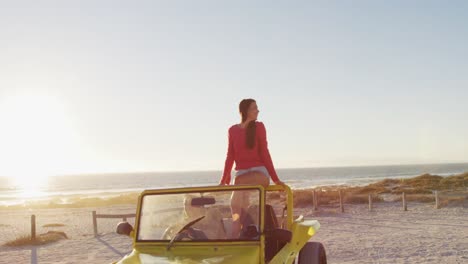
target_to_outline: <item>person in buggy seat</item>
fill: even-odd
[[[163,235],[163,239],[172,239],[176,232],[177,232],[186,224],[202,216],[206,216],[203,219],[192,226],[193,230],[198,231],[194,234],[188,230],[186,236],[191,240],[219,240],[226,239],[226,235],[221,212],[216,208],[211,207],[207,208],[202,205],[192,205],[192,199],[197,196],[191,195],[187,195],[184,200],[184,215],[180,222],[169,227],[165,231]]]

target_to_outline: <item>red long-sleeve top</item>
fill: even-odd
[[[276,173],[268,148],[265,125],[261,122],[256,122],[256,143],[252,149],[248,149],[246,142],[246,135],[247,129],[243,128],[238,125],[234,125],[229,129],[228,134],[229,135],[228,140],[229,141],[223,176],[221,183],[229,184],[231,180],[231,172],[234,161],[236,164],[235,170],[248,169],[254,167],[261,166],[265,166],[272,179],[275,183],[279,182],[279,179]]]

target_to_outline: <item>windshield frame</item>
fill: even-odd
[[[241,190],[257,190],[259,195],[259,204],[260,208],[259,212],[260,220],[259,227],[260,237],[258,240],[226,239],[197,240],[195,241],[183,241],[183,244],[188,243],[221,243],[226,242],[230,243],[237,242],[245,243],[247,242],[251,243],[252,242],[257,243],[263,240],[264,218],[265,190],[261,185],[231,185],[229,186],[190,187],[163,189],[145,190],[140,194],[138,203],[136,219],[135,220],[135,231],[134,242],[146,244],[150,243],[165,244],[169,243],[169,240],[161,240],[163,239],[155,240],[139,239],[140,235],[141,215],[141,211],[143,207],[144,198],[149,195],[181,194],[186,194],[202,192],[208,192],[212,193],[217,192]]]

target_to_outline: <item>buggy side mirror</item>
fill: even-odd
[[[118,234],[130,236],[133,231],[133,226],[127,222],[125,221],[123,222],[118,223],[116,230],[117,235]]]

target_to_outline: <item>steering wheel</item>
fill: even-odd
[[[195,228],[190,227],[185,230],[177,235],[179,237],[175,238],[179,241],[183,241],[202,240],[206,240],[207,238],[207,237],[203,231],[199,229],[195,229]]]
[[[163,241],[164,240],[171,240],[176,236],[178,237],[174,240],[180,241],[205,240],[209,238],[206,235],[202,230],[190,227],[186,228],[181,232],[178,235],[177,232],[180,229],[176,226],[171,226],[167,228],[166,229],[162,236]]]

